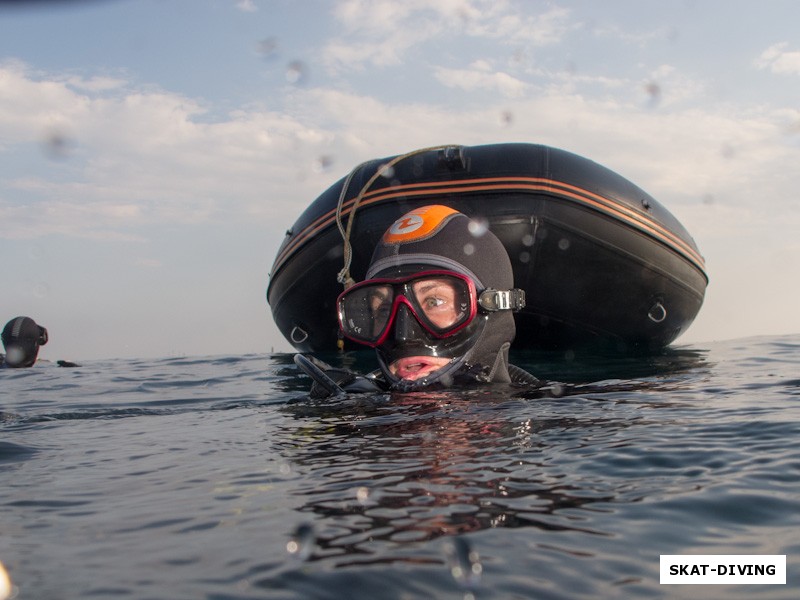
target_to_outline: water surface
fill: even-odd
[[[672,348],[658,356],[622,359],[526,353],[512,358],[550,383],[532,391],[496,386],[471,391],[365,395],[315,402],[307,399],[308,379],[297,371],[289,354],[91,362],[72,370],[44,364],[25,371],[0,370],[0,524],[0,560],[11,578],[14,597],[29,599],[125,598],[148,599],[350,598],[798,598],[800,576],[800,336],[780,336]],[[660,586],[660,554],[787,554],[787,586]],[[369,353],[333,359],[365,370],[372,367]]]

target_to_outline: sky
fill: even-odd
[[[611,2],[511,0],[102,0],[50,1],[0,2],[0,322],[26,314],[49,329],[50,341],[39,357],[52,360],[224,355],[292,350],[274,324],[265,295],[270,269],[285,232],[310,202],[360,162],[434,145],[528,142],[563,148],[613,169],[650,193],[684,224],[704,255],[710,280],[703,308],[678,345],[754,336],[800,333],[800,200],[800,41],[795,0],[615,0]]]

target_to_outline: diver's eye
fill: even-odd
[[[422,304],[424,308],[434,308],[439,307],[445,304],[446,300],[440,297],[428,297],[424,299]]]

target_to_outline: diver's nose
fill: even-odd
[[[394,325],[394,340],[397,342],[402,342],[419,341],[424,339],[424,333],[416,318],[407,306],[401,304],[398,308]]]

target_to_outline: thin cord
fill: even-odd
[[[343,239],[344,266],[337,276],[337,281],[343,284],[345,291],[355,283],[350,273],[350,268],[352,260],[352,246],[350,239],[356,212],[363,197],[373,184],[386,170],[390,169],[401,161],[415,155],[431,151],[439,150],[456,145],[440,145],[416,150],[397,156],[385,164],[380,166],[360,190],[352,205],[346,227],[342,223],[343,206],[350,183],[356,172],[368,163],[362,163],[350,172],[343,185],[338,201],[336,211],[336,222]]]

